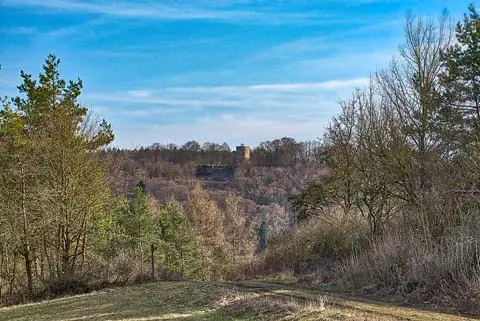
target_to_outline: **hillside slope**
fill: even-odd
[[[105,290],[88,294],[68,297],[43,302],[0,309],[0,320],[70,320],[126,320],[130,321],[165,320],[331,320],[429,320],[435,321],[460,320],[474,320],[469,318],[406,308],[394,307],[383,304],[326,295],[320,292],[296,288],[291,286],[260,282],[244,282],[235,284],[188,282],[164,282]]]

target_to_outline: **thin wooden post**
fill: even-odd
[[[151,277],[154,282],[155,279],[155,263],[154,256],[155,246],[152,242],[150,247],[151,251]]]

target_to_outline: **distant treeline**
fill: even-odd
[[[136,161],[143,162],[143,161],[168,162],[174,164],[184,165],[189,163],[200,164],[225,165],[236,165],[236,160],[235,149],[230,147],[227,143],[220,144],[208,142],[201,144],[196,141],[189,141],[183,145],[169,144],[163,145],[156,143],[148,147],[142,147],[138,149],[125,149],[111,148],[104,151],[103,155],[109,154],[116,156],[130,156],[134,157]],[[321,142],[317,141],[297,142],[294,138],[286,137],[270,141],[266,141],[261,143],[256,147],[252,149],[250,161],[251,165],[286,165],[295,163],[304,160],[315,160],[319,158],[321,154]]]

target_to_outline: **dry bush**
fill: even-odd
[[[353,217],[347,218],[335,213],[327,220],[320,218],[315,218],[300,226],[296,233],[286,232],[276,234],[269,238],[266,253],[261,257],[242,266],[240,274],[246,277],[271,275],[303,275],[314,272],[323,274],[324,278],[329,279],[334,269],[334,262],[347,257],[356,251],[368,245],[368,230],[367,225],[364,221]]]
[[[81,275],[74,275],[76,276],[57,278],[53,278],[46,282],[44,290],[43,296],[48,298],[60,296],[66,294],[77,294],[86,293],[90,291],[89,280],[85,276]]]
[[[134,251],[121,250],[111,261],[111,266],[109,270],[110,280],[111,284],[120,284],[120,285],[144,283],[151,280],[150,269],[149,264],[146,262],[142,263]]]
[[[296,233],[277,234],[269,238],[267,250],[263,256],[247,262],[238,268],[237,278],[246,278],[279,276],[289,272],[295,275],[299,281],[311,283],[340,282],[348,288],[363,289],[375,294],[400,295],[412,303],[432,304],[453,308],[458,311],[480,313],[480,229],[480,219],[477,200],[465,203],[453,213],[446,213],[452,209],[438,199],[430,209],[437,212],[427,213],[433,228],[429,229],[431,234],[426,236],[422,227],[422,217],[416,211],[404,212],[393,218],[388,225],[384,235],[373,240],[369,239],[367,223],[354,215],[347,217],[330,213],[329,217],[313,218],[300,227]]]
[[[261,268],[263,265],[263,258],[259,256],[247,260],[238,262],[230,267],[226,273],[226,279],[236,281],[243,280],[252,279],[261,273]]]
[[[155,280],[170,281],[182,281],[184,278],[182,272],[169,270],[162,267],[163,266],[158,266],[156,269],[155,276]]]
[[[480,313],[480,234],[478,230],[472,231],[470,227],[460,226],[449,235],[445,235],[441,240],[433,244],[425,241],[419,232],[404,226],[389,232],[381,239],[377,241],[359,254],[352,255],[343,265],[341,276],[348,286],[357,288],[364,287],[388,294],[401,294],[411,302],[430,303],[453,307],[460,310]]]

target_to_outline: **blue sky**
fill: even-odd
[[[242,143],[256,146],[261,141],[288,136],[301,140],[310,140],[321,136],[327,123],[339,110],[338,100],[348,98],[355,88],[365,86],[371,73],[386,66],[402,41],[402,25],[408,9],[415,15],[438,17],[445,7],[455,21],[460,19],[471,1],[453,0],[302,0],[289,1],[259,0],[166,0],[162,1],[66,0],[0,0],[0,62],[3,67],[0,73],[0,95],[15,95],[21,70],[37,75],[46,56],[50,51],[60,57],[62,77],[69,79],[81,78],[85,84],[81,102],[99,116],[111,122],[116,136],[113,146],[126,147],[148,146],[155,142],[181,144],[189,140],[227,142],[232,146]]]

